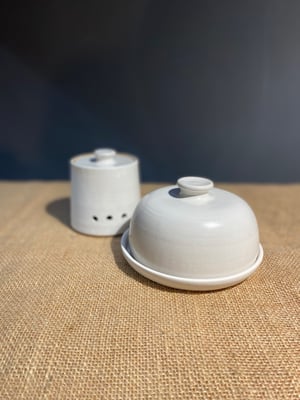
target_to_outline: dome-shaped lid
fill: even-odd
[[[249,221],[249,215],[251,224],[255,218],[253,213],[248,204],[240,197],[230,192],[221,189],[215,188],[213,182],[207,178],[195,177],[184,177],[177,180],[177,186],[169,186],[158,189],[148,194],[144,197],[139,205],[139,214],[144,213],[153,213],[153,218],[146,221],[151,224],[158,214],[164,221],[164,230],[168,231],[166,224],[172,220],[176,220],[177,226],[184,231],[191,230],[191,225],[195,225],[199,228],[208,229],[220,227],[226,223],[230,224],[244,212],[243,218],[239,218],[239,223],[245,227]],[[239,235],[244,235],[242,230]]]
[[[106,148],[96,149],[93,153],[84,154],[76,156],[71,159],[71,164],[76,167],[86,169],[108,169],[121,167],[125,167],[133,163],[137,163],[138,161],[136,157],[132,155],[123,153],[117,153],[114,149]]]

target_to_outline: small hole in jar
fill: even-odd
[[[122,215],[122,218],[126,218],[127,216],[126,212],[125,214],[124,212]]]
[[[93,216],[93,220],[96,221],[98,221],[98,217],[97,216]]]
[[[105,218],[108,220],[112,220],[113,218],[113,216],[109,215]]]

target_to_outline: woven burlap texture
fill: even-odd
[[[263,399],[299,399],[299,287],[300,245],[300,185],[220,185],[246,199],[253,208],[258,220],[265,257],[263,263],[253,276],[241,284],[226,290],[204,293],[185,292],[160,286],[135,273],[122,257],[119,238],[101,238],[85,236],[71,230],[69,226],[69,184],[62,182],[42,182],[16,183],[4,182],[0,184],[1,285],[1,370],[0,399]],[[143,185],[144,192],[154,189],[156,185]]]

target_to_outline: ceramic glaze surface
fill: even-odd
[[[139,178],[138,159],[132,155],[119,153],[112,149],[98,149],[93,153],[80,155],[71,159],[71,224],[74,229],[85,234],[104,236],[109,236],[122,233],[129,226],[129,221],[140,198],[140,189]]]
[[[229,192],[215,188],[210,180],[197,177],[186,177],[178,180],[178,186],[171,186],[159,189],[145,196],[135,210],[130,226],[128,240],[131,254],[137,262],[157,272],[181,278],[202,279],[221,279],[229,276],[241,274],[255,264],[260,251],[258,226],[254,213],[246,202],[239,197]]]
[[[128,237],[129,229],[123,233],[121,241],[121,249],[124,256],[128,263],[139,273],[145,277],[163,285],[178,289],[197,291],[207,291],[216,290],[229,287],[240,283],[254,273],[262,261],[263,257],[263,249],[261,245],[259,245],[259,253],[253,265],[237,274],[228,275],[222,278],[188,278],[165,274],[154,269],[148,267],[136,260],[132,254],[128,241]]]

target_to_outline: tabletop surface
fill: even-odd
[[[299,345],[300,212],[300,185],[272,185],[228,184],[217,185],[243,197],[254,210],[259,224],[261,241],[265,254],[264,261],[254,275],[235,287],[215,292],[188,292],[163,287],[136,274],[122,257],[119,237],[89,237],[73,231],[69,225],[69,182],[1,182],[0,187],[0,272],[0,361],[0,399],[245,399],[300,399],[299,375],[300,356]],[[142,185],[144,193],[156,188],[155,184]]]

